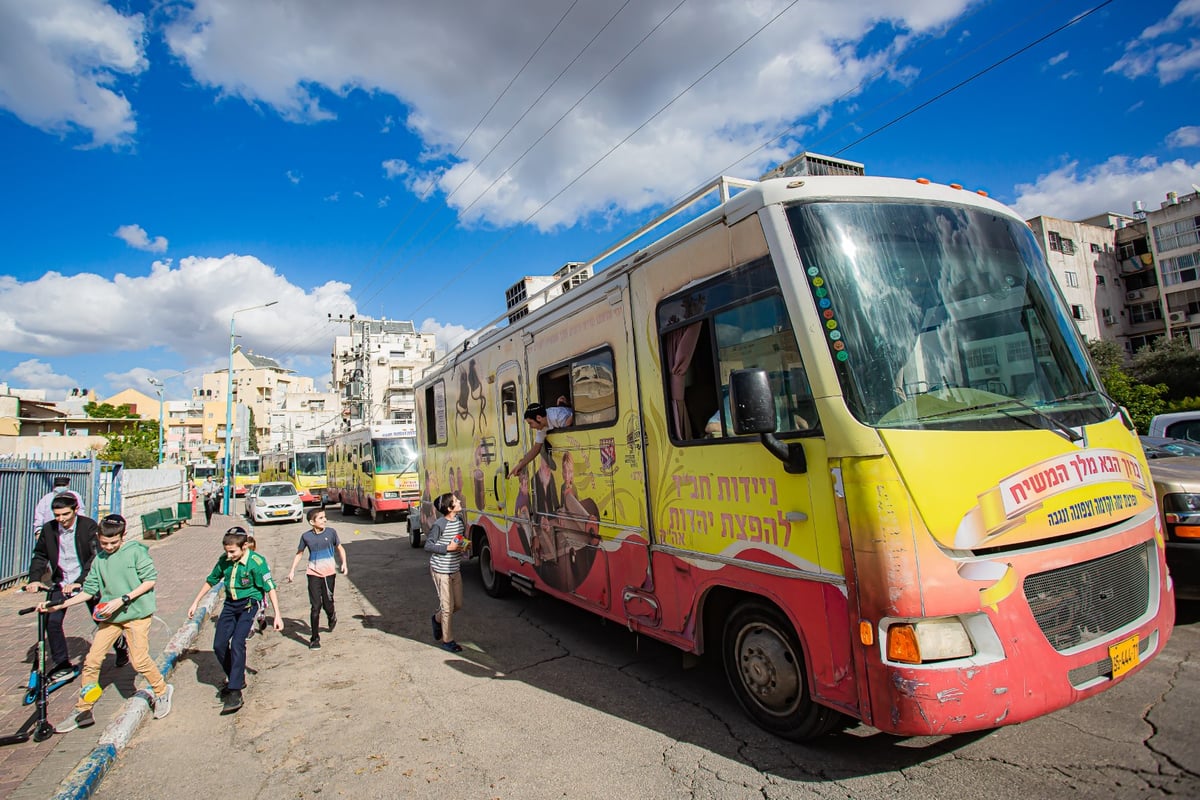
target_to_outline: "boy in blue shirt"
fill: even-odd
[[[333,593],[339,558],[343,575],[348,575],[348,564],[345,551],[335,529],[326,526],[326,513],[318,508],[308,510],[307,517],[312,529],[301,535],[297,551],[287,577],[289,583],[294,580],[294,573],[306,548],[310,552],[306,572],[310,604],[310,649],[320,649],[319,622],[321,609],[325,609],[329,632],[333,630],[337,622]]]

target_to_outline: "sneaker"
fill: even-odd
[[[337,624],[337,617],[336,613],[329,615],[328,620],[328,631],[332,632]]]
[[[116,649],[115,664],[115,668],[122,668],[130,663],[130,656],[127,648]]]
[[[315,637],[310,640],[308,647],[311,650],[321,649],[321,644],[319,638]]]
[[[53,668],[47,677],[48,683],[54,683],[67,680],[72,679],[78,674],[74,665],[69,662],[63,662]]]
[[[61,722],[54,726],[55,732],[61,734],[80,728],[84,728],[92,726],[95,722],[92,710],[82,711],[75,710]]]
[[[217,699],[223,702],[225,698],[229,691],[228,685],[228,681],[225,681],[218,687],[217,692]]]
[[[242,691],[238,690],[228,690],[225,695],[224,702],[221,714],[231,714],[237,712],[243,705]]]
[[[167,684],[165,693],[155,698],[153,710],[153,715],[155,719],[161,719],[168,715],[171,711],[174,688],[172,684]]]
[[[455,653],[460,652],[464,649],[455,641],[451,640],[451,641],[441,643],[441,648],[449,652],[453,652]]]
[[[438,620],[436,615],[431,616],[432,632],[434,640],[440,642],[443,637],[443,631],[441,623]]]

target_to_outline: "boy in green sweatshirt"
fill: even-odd
[[[166,683],[150,655],[148,636],[156,604],[154,594],[157,572],[145,545],[136,541],[124,542],[126,522],[122,515],[110,514],[100,521],[98,536],[100,550],[83,582],[81,592],[57,605],[42,604],[38,610],[48,613],[86,602],[96,596],[102,601],[93,612],[99,626],[85,660],[82,673],[80,697],[72,714],[54,728],[61,733],[95,724],[91,709],[101,694],[98,682],[101,664],[115,641],[124,633],[133,667],[150,683],[154,693],[153,714],[156,719],[164,718],[171,710],[173,686]]]

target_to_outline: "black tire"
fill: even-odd
[[[386,517],[386,513],[380,512],[372,503],[369,507],[369,514],[372,524],[379,524]]]
[[[410,544],[412,548],[417,549],[422,547],[422,534],[419,527],[414,527],[410,518],[409,523]]]
[[[356,508],[352,505],[350,505],[343,500],[341,504],[341,513],[343,517],[351,517],[356,515]]]
[[[485,533],[477,536],[474,545],[478,553],[480,578],[484,591],[491,597],[498,598],[506,596],[511,591],[511,584],[508,575],[496,572],[493,564],[492,553],[489,540]]]
[[[735,607],[725,622],[722,638],[722,659],[728,681],[735,696],[744,710],[759,726],[776,735],[792,741],[811,740],[837,729],[844,721],[841,713],[813,701],[808,690],[808,678],[802,649],[790,622],[776,607],[762,602],[750,601]]]

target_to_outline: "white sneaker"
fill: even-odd
[[[91,710],[85,711],[73,710],[70,715],[61,722],[53,726],[55,732],[61,734],[80,728],[88,727],[94,724],[94,717]]]
[[[155,719],[161,719],[167,716],[171,712],[174,688],[172,684],[167,684],[165,693],[161,696],[155,697],[153,715]]]

